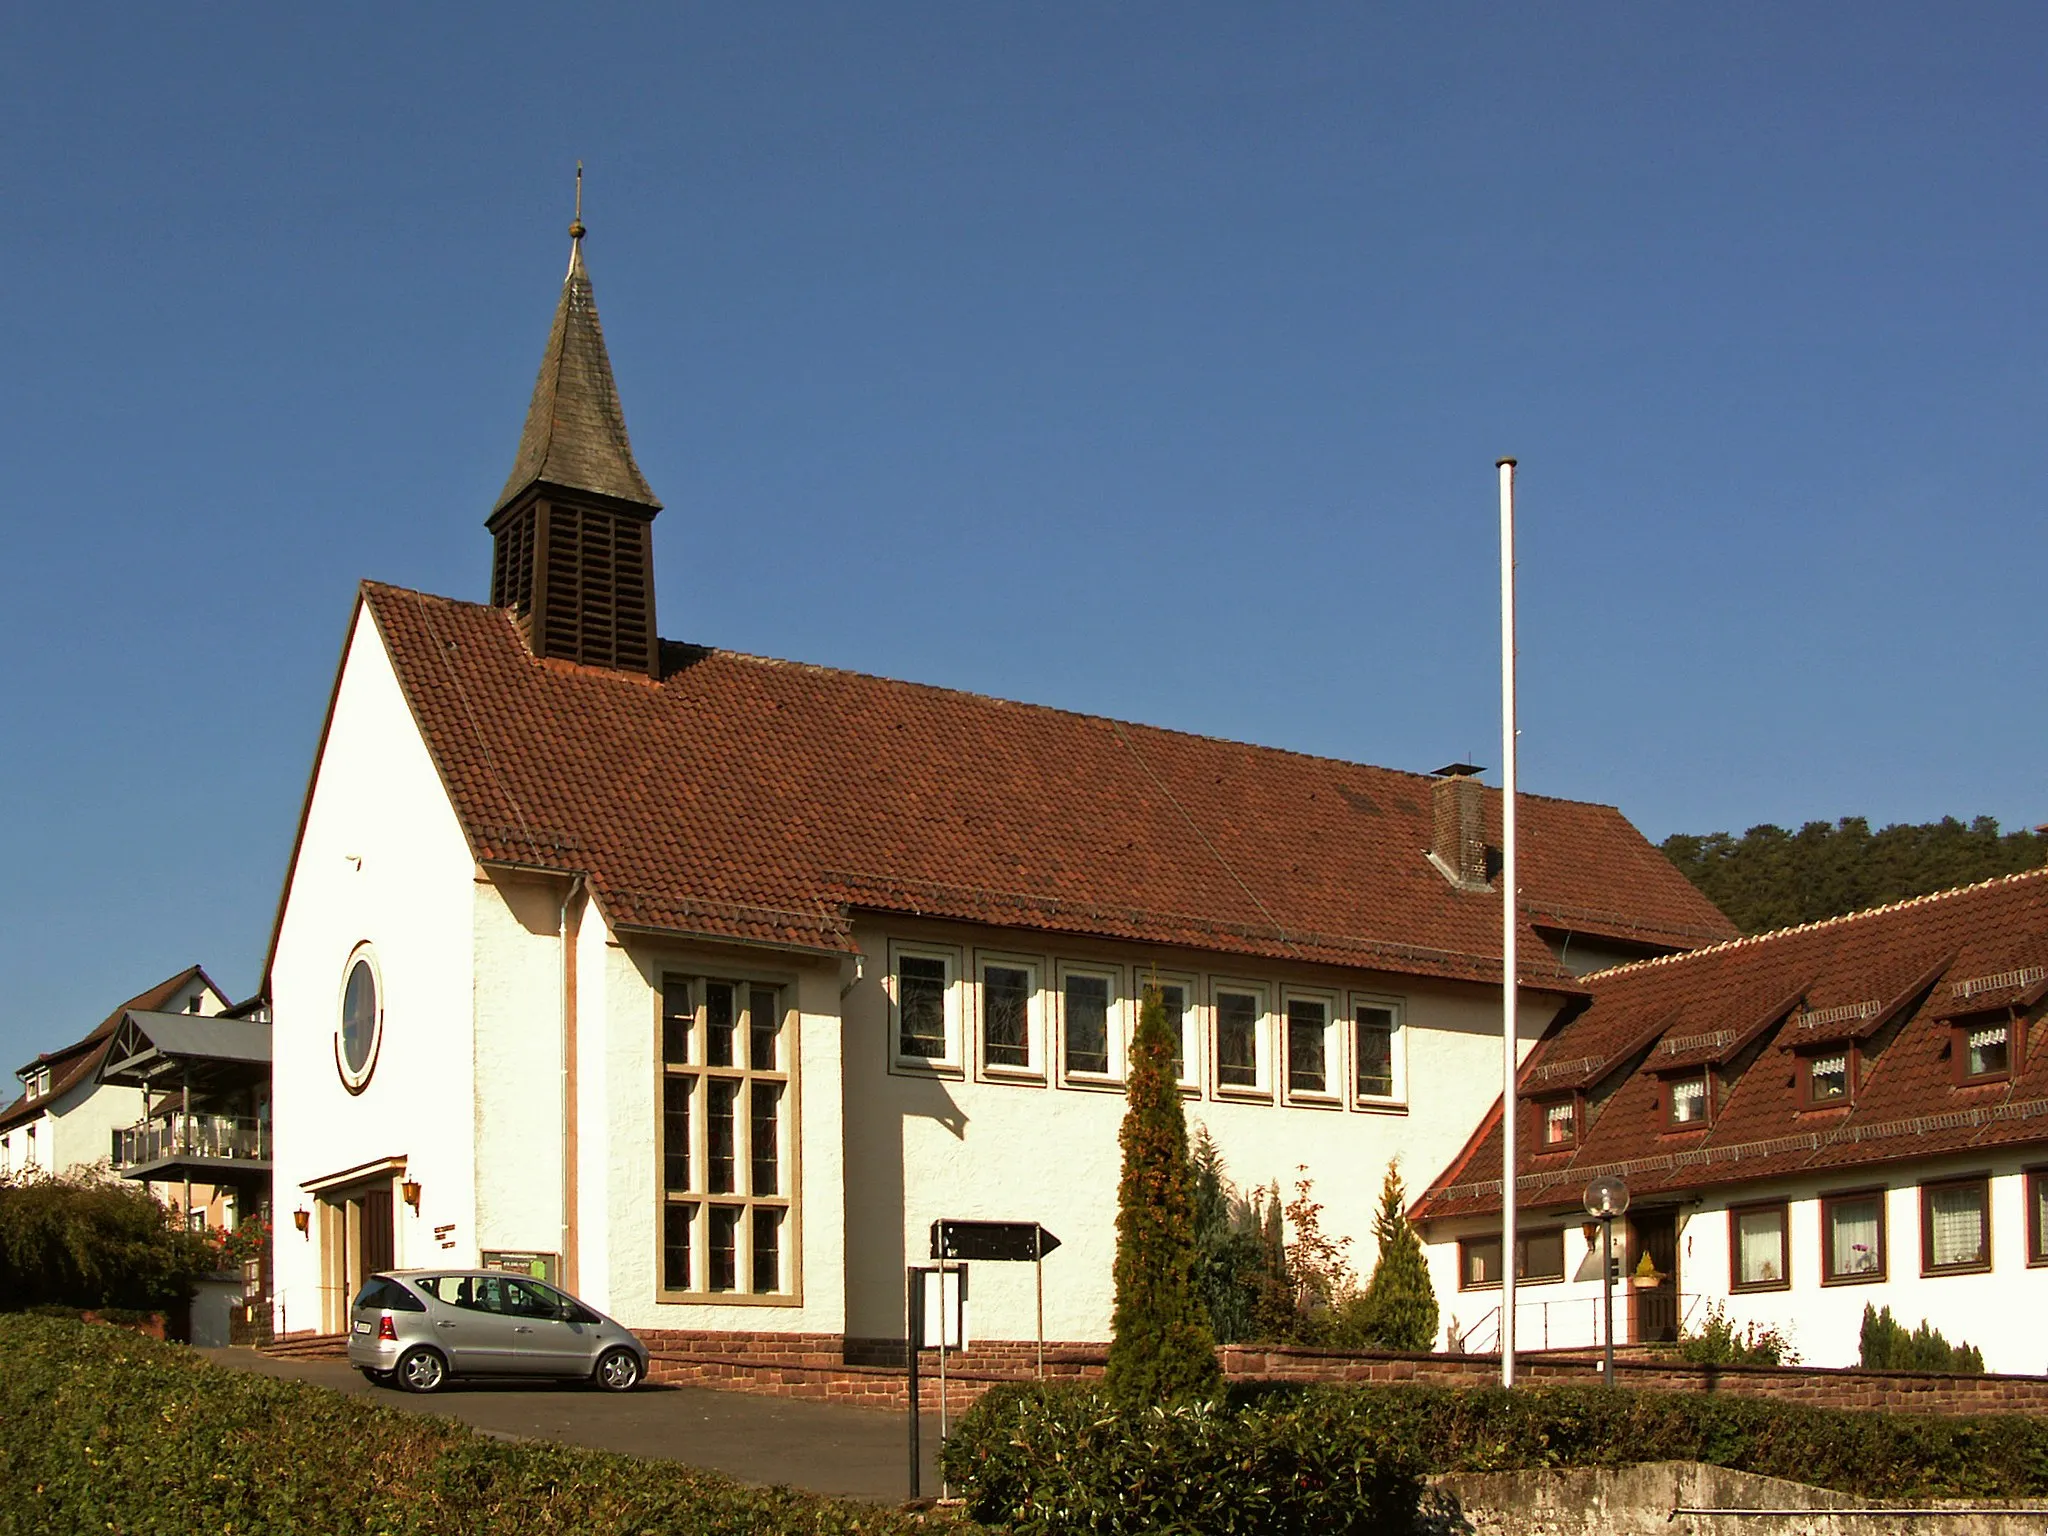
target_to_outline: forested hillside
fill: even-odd
[[[1738,839],[1723,831],[1703,836],[1676,834],[1662,842],[1662,851],[1747,934],[1813,921],[2040,866],[2048,860],[2048,838],[2031,831],[2002,834],[1995,818],[1979,817],[1966,824],[1952,817],[1928,824],[1895,824],[1873,833],[1866,819],[1850,816],[1835,824],[1812,820],[1793,833],[1771,823],[1752,827]]]

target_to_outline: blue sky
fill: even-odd
[[[0,764],[15,853],[0,905],[9,976],[0,1043],[9,1064],[74,1037],[125,995],[196,959],[235,995],[253,989],[355,581],[365,576],[482,599],[488,510],[507,470],[565,260],[573,162],[586,161],[590,263],[640,463],[668,507],[656,529],[665,634],[1413,769],[1498,758],[1494,458],[1521,456],[1524,784],[1621,805],[1650,836],[1819,818],[2048,820],[2047,734],[2030,599],[2042,567],[2048,13],[2037,7],[928,6],[492,7],[23,7],[0,54],[0,183],[18,278],[0,316],[5,748]]]

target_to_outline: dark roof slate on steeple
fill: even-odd
[[[537,480],[566,489],[592,492],[657,509],[661,506],[634,460],[579,239],[573,243],[571,261],[554,318],[513,467],[496,508],[502,508]]]

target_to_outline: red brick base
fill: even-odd
[[[642,1332],[654,1356],[653,1379],[792,1397],[842,1401],[902,1410],[908,1398],[903,1341],[798,1335]],[[1620,1359],[1615,1366],[1619,1385],[1653,1390],[1721,1392],[1848,1409],[1882,1409],[1957,1415],[2009,1412],[2048,1415],[2048,1377],[1972,1376],[1796,1367],[1696,1366],[1662,1359]],[[1380,1352],[1338,1353],[1265,1346],[1228,1345],[1218,1351],[1225,1374],[1232,1381],[1415,1383],[1451,1387],[1489,1386],[1498,1382],[1498,1357]],[[1032,1341],[984,1341],[946,1361],[947,1406],[961,1410],[998,1382],[1029,1380],[1035,1375],[1036,1347]],[[1533,1385],[1596,1383],[1601,1375],[1598,1360],[1562,1355],[1524,1355],[1519,1362],[1519,1379]],[[1046,1375],[1057,1379],[1099,1378],[1106,1362],[1105,1345],[1062,1341],[1045,1347]],[[920,1355],[920,1400],[927,1409],[939,1406],[938,1355],[929,1349]]]

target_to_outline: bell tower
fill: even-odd
[[[512,612],[534,656],[659,676],[650,526],[661,506],[634,461],[582,251],[581,168],[579,164],[571,257],[511,473],[487,526],[494,539],[491,603]]]

